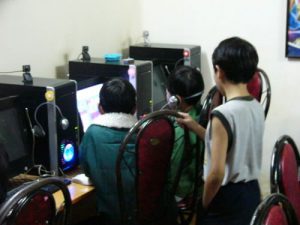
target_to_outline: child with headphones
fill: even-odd
[[[184,129],[175,122],[175,142],[171,158],[169,182],[172,186],[176,180],[178,171],[181,165],[182,158],[184,158],[183,167],[180,176],[177,189],[175,193],[177,201],[180,201],[191,196],[194,190],[195,178],[198,174],[196,172],[196,147],[200,151],[204,150],[203,141],[199,139],[194,132],[188,132],[188,137],[184,137]],[[204,82],[201,73],[195,68],[187,66],[182,66],[175,69],[168,77],[167,89],[166,91],[168,100],[176,99],[177,103],[177,109],[181,112],[188,113],[193,119],[197,120],[202,106],[198,104],[201,98],[204,88]],[[187,143],[188,142],[189,149],[186,149]]]
[[[91,180],[94,185],[96,190],[97,206],[99,214],[101,218],[101,224],[120,224],[120,213],[119,208],[115,174],[115,164],[120,144],[129,130],[137,121],[134,115],[136,108],[136,91],[129,81],[116,78],[104,83],[99,94],[100,99],[99,108],[101,115],[97,123],[90,126],[85,133],[81,142],[79,156],[81,165],[85,173]],[[132,203],[132,208],[134,207],[135,197],[135,188],[134,177],[130,175],[130,170],[134,170],[135,166],[134,154],[125,154],[124,159],[126,166],[122,167],[124,193],[127,199],[128,204]],[[127,146],[128,150],[134,152],[135,148],[135,142],[134,137]]]
[[[207,158],[207,163],[204,168],[204,176],[205,182],[202,201],[203,207],[203,213],[199,219],[200,223],[204,225],[226,224],[235,225],[245,225],[250,223],[253,214],[260,201],[260,191],[258,180],[260,173],[262,161],[262,149],[264,126],[264,112],[262,106],[249,93],[247,89],[247,82],[249,82],[257,69],[258,59],[258,55],[253,45],[247,41],[237,37],[224,39],[213,52],[212,59],[215,73],[214,77],[218,90],[226,97],[226,103],[217,107],[212,111],[210,121],[206,130],[200,125],[189,115],[185,113],[181,113],[183,119],[178,119],[178,123],[186,126],[200,137],[205,138]]]

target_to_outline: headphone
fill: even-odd
[[[180,103],[180,98],[178,96],[174,95],[172,95],[168,100],[168,102],[160,109],[165,109],[167,106],[172,109],[174,109],[178,107]],[[182,98],[185,100],[188,100],[193,98],[201,96],[203,93],[203,91],[199,91],[201,92],[196,92],[196,93],[190,96]]]
[[[40,123],[37,118],[37,114],[39,110],[42,106],[50,104],[53,105],[49,102],[44,102],[37,106],[37,107],[34,112],[34,119],[36,123],[37,124],[33,126],[32,131],[34,135],[35,136],[39,137],[43,137],[46,136],[46,132],[45,131]],[[69,120],[65,117],[63,115],[59,107],[55,104],[54,105],[59,113],[61,118],[59,122],[60,125],[63,130],[66,130],[69,126]]]

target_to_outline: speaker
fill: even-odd
[[[23,107],[28,109],[29,122],[33,124],[32,129],[34,136],[34,151],[33,158],[35,164],[40,164],[46,167],[46,169],[54,171],[58,175],[60,170],[65,171],[75,168],[78,164],[78,154],[79,138],[78,119],[76,97],[77,85],[76,81],[70,80],[51,79],[43,78],[33,78],[32,84],[23,84],[22,77],[2,75],[0,78],[0,96],[3,97],[11,95],[17,95],[20,97]]]

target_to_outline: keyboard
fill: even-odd
[[[21,183],[17,186],[13,188],[7,192],[7,199],[12,196],[20,190],[32,183],[35,182],[37,182],[37,180],[36,180],[27,181],[23,183]],[[53,193],[59,190],[60,189],[59,187],[55,185],[50,184],[48,185],[43,187],[40,189],[47,191],[51,193]],[[55,177],[57,178],[64,182],[67,185],[71,184],[71,179],[63,177]],[[42,179],[44,178],[39,178]],[[15,185],[14,183],[13,185]]]

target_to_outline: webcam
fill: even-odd
[[[30,65],[23,65],[23,83],[26,84],[32,84],[33,82],[33,81],[30,71],[31,70]]]
[[[84,61],[88,62],[92,59],[91,58],[88,52],[89,48],[88,46],[83,46],[82,49],[82,61]]]

